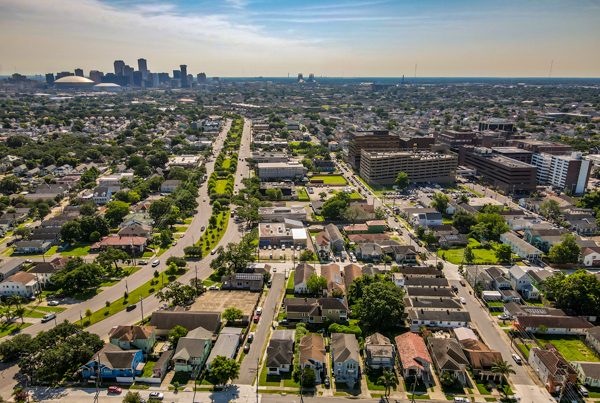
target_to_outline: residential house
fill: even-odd
[[[111,201],[112,193],[111,189],[108,187],[103,186],[95,187],[92,198],[95,203],[99,205],[102,205],[107,203]]]
[[[316,248],[316,252],[317,252],[321,260],[329,260],[329,257],[332,251],[331,248],[331,241],[328,235],[325,231],[320,231],[314,238],[314,244]]]
[[[57,265],[47,262],[45,263],[39,262],[32,268],[27,272],[36,276],[41,285],[52,284],[50,280],[51,276],[57,273],[61,268],[62,270],[62,265]]]
[[[156,327],[156,337],[167,337],[170,330],[177,326],[181,326],[185,328],[189,331],[201,327],[212,332],[216,336],[221,328],[221,312],[189,311],[159,311],[153,312],[149,325]]]
[[[25,297],[29,297],[36,294],[40,289],[40,282],[34,274],[19,271],[0,282],[0,294],[5,297],[15,295]]]
[[[298,264],[294,272],[294,293],[307,293],[309,292],[306,284],[311,275],[316,274],[316,271],[314,267],[308,264],[303,262],[303,263]]]
[[[332,160],[325,160],[322,158],[313,158],[312,162],[314,167],[315,172],[316,171],[329,172],[333,172],[335,169],[335,162]]]
[[[536,262],[542,258],[543,252],[534,245],[530,244],[525,240],[518,237],[515,233],[509,231],[504,233],[500,237],[500,241],[504,244],[511,246],[513,253],[523,259],[529,260],[533,262]]]
[[[207,370],[211,372],[211,364],[217,356],[223,356],[229,359],[234,359],[236,355],[242,337],[241,335],[243,330],[242,328],[224,327],[219,335],[217,340],[207,360],[206,359]]]
[[[340,231],[336,225],[332,224],[328,224],[325,228],[325,231],[330,239],[332,252],[336,253],[339,252],[341,253],[344,249],[345,241]]]
[[[487,271],[477,266],[467,266],[465,270],[465,277],[468,283],[473,287],[477,284],[481,284],[484,291],[489,291],[494,290],[494,280],[491,276]]]
[[[393,369],[395,365],[395,350],[389,339],[379,333],[375,333],[366,338],[364,343],[365,357],[365,364],[370,368],[377,369],[381,368],[388,369]]]
[[[501,381],[502,375],[498,373],[493,372],[492,369],[497,361],[503,361],[501,353],[491,349],[481,341],[471,339],[461,340],[460,344],[464,352],[470,363],[474,376],[485,381],[492,381],[497,383]]]
[[[42,241],[31,241],[23,240],[15,243],[14,253],[21,254],[44,254],[52,247],[52,242]]]
[[[125,325],[127,326],[114,326],[109,332],[109,339],[111,343],[119,347],[123,350],[138,349],[142,350],[143,352],[147,354],[151,353],[156,342],[155,327],[151,326]]]
[[[119,230],[118,235],[120,237],[138,237],[149,238],[152,234],[152,226],[146,225],[136,223],[125,227]]]
[[[50,242],[54,245],[60,244],[61,240],[61,229],[54,227],[39,227],[34,229],[32,233],[27,239],[29,241],[43,241]]]
[[[586,267],[595,267],[600,266],[600,247],[584,247],[581,251],[581,259],[583,263]]]
[[[600,387],[600,362],[569,361],[570,364],[577,373],[577,376],[581,384],[588,387],[592,387],[596,388]]]
[[[451,235],[458,235],[458,230],[451,225],[449,224],[442,224],[444,225],[439,225],[429,226],[428,229],[430,233],[431,233],[438,238],[444,235],[446,236]]]
[[[453,328],[467,326],[471,320],[469,312],[465,311],[451,311],[449,310],[443,311],[419,309],[410,309],[407,311],[409,320],[411,325],[411,329],[417,329],[422,326],[427,326],[439,328]]]
[[[161,188],[161,192],[166,193],[170,193],[176,190],[176,188],[183,182],[180,180],[166,180],[162,183]]]
[[[312,334],[304,336],[300,339],[299,348],[299,360],[298,365],[303,368],[311,368],[315,371],[316,377],[316,383],[322,383],[322,372],[326,367],[325,363],[326,359],[326,351],[323,338],[315,333],[310,333]]]
[[[418,226],[424,227],[444,225],[443,224],[442,214],[438,212],[422,212],[413,214],[411,220],[410,220],[414,227],[420,227]]]
[[[528,243],[534,246],[546,254],[550,251],[551,247],[562,242],[562,235],[569,233],[565,230],[557,229],[549,229],[535,230],[525,230],[524,232],[523,239]]]
[[[201,369],[206,361],[211,350],[212,342],[212,332],[200,327],[199,327],[188,332],[186,336],[179,339],[173,358],[174,362],[174,370],[177,372],[188,372],[197,371]]]
[[[589,346],[597,352],[600,353],[600,326],[597,326],[587,329],[585,336],[586,336],[586,341],[588,345]]]
[[[368,233],[384,233],[386,229],[388,226],[387,222],[384,220],[369,220],[371,221],[366,221],[365,225],[366,224],[368,229]]]
[[[595,217],[591,215],[577,214],[575,215],[571,215],[567,218],[565,216],[565,221],[570,224],[570,228],[574,231],[581,236],[592,236],[596,234],[598,230],[597,222]]]
[[[537,348],[532,348],[529,353],[528,361],[533,371],[538,377],[546,389],[551,393],[559,393],[568,381],[575,385],[577,381],[577,373],[554,346],[548,344],[545,346],[551,348],[544,350]]]
[[[357,278],[362,277],[362,272],[359,266],[355,264],[351,264],[344,266],[344,272],[343,274],[345,286],[346,290],[348,290],[350,286],[354,281]]]
[[[453,298],[455,297],[454,293],[452,289],[447,287],[441,288],[409,287],[405,287],[406,294],[411,297],[426,298]]]
[[[404,379],[414,376],[426,382],[431,382],[433,378],[431,367],[432,360],[424,340],[418,333],[408,332],[400,335],[395,338],[399,361],[401,366]]]
[[[107,343],[104,348],[94,355],[91,361],[80,367],[82,377],[86,379],[92,376],[100,376],[104,379],[116,379],[117,377],[126,378],[132,378],[137,375],[141,375],[144,367],[143,356],[142,350],[123,350],[119,347],[111,343]]]
[[[331,339],[332,372],[337,382],[346,382],[350,388],[353,388],[355,382],[358,378],[360,373],[360,350],[358,342],[353,334],[332,333]]]
[[[513,265],[508,271],[509,278],[512,288],[518,292],[521,292],[525,286],[531,285],[531,279],[522,268],[522,267],[518,265]]]
[[[434,364],[437,370],[438,375],[441,376],[444,372],[448,372],[456,379],[463,383],[466,382],[467,377],[466,372],[466,368],[469,364],[469,362],[458,342],[454,339],[439,338],[431,337],[427,339],[427,341],[429,350]]]
[[[144,237],[137,237],[133,236],[131,237],[109,236],[98,242],[97,242],[90,246],[90,251],[94,252],[99,251],[104,251],[110,247],[114,249],[119,249],[131,254],[140,254],[144,253],[148,239]]]
[[[504,314],[508,315],[513,318],[521,315],[530,316],[543,316],[547,315],[552,316],[567,316],[561,309],[552,308],[543,306],[529,305],[523,305],[512,302],[508,302],[503,305],[504,310]]]
[[[221,278],[222,286],[223,289],[246,289],[252,291],[261,291],[264,286],[264,278],[263,274],[257,273],[231,273]]]
[[[587,330],[595,327],[584,318],[563,316],[538,315],[534,316],[517,316],[517,325],[520,330],[522,330],[533,333],[539,333],[541,325],[545,327],[544,333],[547,334],[572,335],[587,335]]]
[[[408,309],[413,309],[420,310],[418,309],[444,311],[448,310],[453,311],[460,311],[464,310],[462,303],[456,298],[426,298],[412,297],[404,298],[405,308]]]
[[[456,235],[442,235],[438,238],[438,242],[441,248],[445,248],[458,247],[467,246],[469,243],[467,236],[462,234]]]
[[[407,277],[404,282],[406,287],[415,287],[436,288],[440,288],[449,287],[449,281],[445,278],[431,278],[411,277]]]
[[[152,370],[153,372],[152,377],[156,378],[160,378],[162,380],[168,371],[169,365],[172,360],[174,350],[170,349],[171,350],[164,351],[160,356],[158,360]]]
[[[37,187],[34,192],[26,194],[25,197],[28,200],[51,199],[55,199],[56,196],[64,197],[68,194],[68,190],[65,186],[58,184],[46,184],[44,183]]]
[[[485,269],[490,276],[493,280],[493,288],[499,291],[505,289],[511,289],[511,284],[509,279],[506,275],[503,270],[497,267],[491,267],[486,269]]]
[[[380,261],[382,258],[382,250],[381,246],[376,243],[372,242],[364,242],[366,243],[361,243],[353,250],[357,258],[363,260]]]
[[[267,368],[267,375],[280,375],[285,372],[285,373],[290,372],[293,368],[292,364],[294,355],[294,341],[286,340],[277,340],[271,339],[267,348],[267,356],[265,364]]]
[[[1,281],[11,276],[19,271],[25,262],[25,259],[15,258],[13,259],[0,259],[0,281]]]
[[[321,265],[321,276],[327,280],[327,288],[323,291],[323,295],[327,297],[332,297],[333,295],[344,296],[345,290],[342,280],[340,268],[337,264],[330,264],[328,265]]]
[[[335,298],[284,298],[284,305],[288,321],[293,322],[318,323],[322,323],[328,319],[335,323],[347,322],[348,318],[348,307],[345,301]]]

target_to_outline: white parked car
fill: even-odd
[[[466,304],[466,299],[464,297],[460,297],[460,300],[462,304]]]
[[[55,300],[53,300],[47,303],[49,304],[46,305],[51,306],[57,306],[59,305],[59,301]]]

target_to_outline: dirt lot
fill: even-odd
[[[195,302],[189,310],[204,311],[214,311],[223,312],[226,308],[233,307],[240,309],[244,315],[250,317],[257,305],[261,294],[257,292],[229,290],[221,290],[217,291],[209,290],[195,300]]]
[[[281,262],[282,260],[289,261],[293,261],[294,254],[296,254],[296,261],[298,261],[300,256],[304,251],[308,250],[315,252],[311,241],[307,249],[302,247],[298,251],[295,246],[293,250],[288,246],[284,251],[279,246],[277,249],[265,250],[261,248],[259,252],[259,260],[264,261],[272,260]],[[279,258],[282,253],[283,255],[283,260]],[[273,258],[271,260],[269,255],[272,254]]]

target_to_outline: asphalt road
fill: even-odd
[[[263,306],[263,312],[260,319],[255,333],[255,337],[249,352],[242,363],[240,370],[240,375],[235,383],[240,384],[251,385],[253,382],[257,373],[257,366],[264,348],[272,322],[274,318],[285,284],[285,275],[282,273],[274,273],[273,278],[272,285]]]

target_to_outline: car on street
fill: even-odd
[[[30,259],[27,259],[26,258],[25,263],[31,263],[34,262]]]
[[[137,305],[135,304],[130,304],[132,305],[128,305],[126,309],[127,312],[129,312],[135,309],[136,309]]]
[[[503,320],[510,320],[510,315],[502,314],[504,315],[500,315],[499,314],[498,319]]]
[[[219,290],[219,286],[215,285],[211,285],[209,288],[209,290]]]
[[[262,313],[262,309],[263,311],[262,307],[258,307],[256,310],[256,314],[260,316]]]
[[[47,303],[49,304],[46,305],[51,306],[57,306],[59,305],[59,301],[55,300],[53,300]]]
[[[255,333],[253,332],[251,332],[248,336],[248,340],[247,338],[248,343],[252,343],[253,342]]]
[[[466,299],[464,297],[460,297],[460,300],[462,304],[466,304]]]
[[[459,281],[459,282],[461,286],[465,287],[466,285],[464,281],[462,280]]]
[[[522,361],[520,356],[516,354],[512,354],[512,357],[515,362],[520,365],[522,364]]]
[[[216,249],[214,249],[211,251],[211,255],[214,255],[216,253]]]
[[[177,241],[173,241],[172,246],[173,246],[177,245]]]
[[[153,260],[152,267],[155,267],[159,265],[160,264],[160,260],[155,260],[154,262]]]
[[[122,388],[115,386],[110,386],[108,389],[108,393],[120,393],[122,392]]]
[[[203,226],[202,225],[200,230],[203,231],[205,230],[205,227]]]
[[[331,387],[330,386],[330,380],[329,376],[326,376],[324,380],[324,386],[327,388]]]
[[[162,393],[158,392],[152,392],[149,394],[149,398],[152,399],[162,400],[164,399],[164,395]]]
[[[244,347],[244,353],[248,354],[247,353],[249,352],[251,344],[250,346],[250,343],[246,343]]]
[[[269,289],[272,285],[272,280],[268,280],[267,285],[267,286]]]
[[[255,315],[254,319],[254,323],[258,323],[260,318],[258,315]]]
[[[148,260],[140,260],[137,262],[141,265],[148,265]]]
[[[61,299],[65,298],[65,294],[63,293],[56,293],[58,294],[54,294],[53,297],[54,298]]]
[[[461,397],[455,396],[454,398],[454,402],[457,403],[470,403],[470,402],[469,398],[465,397]]]

